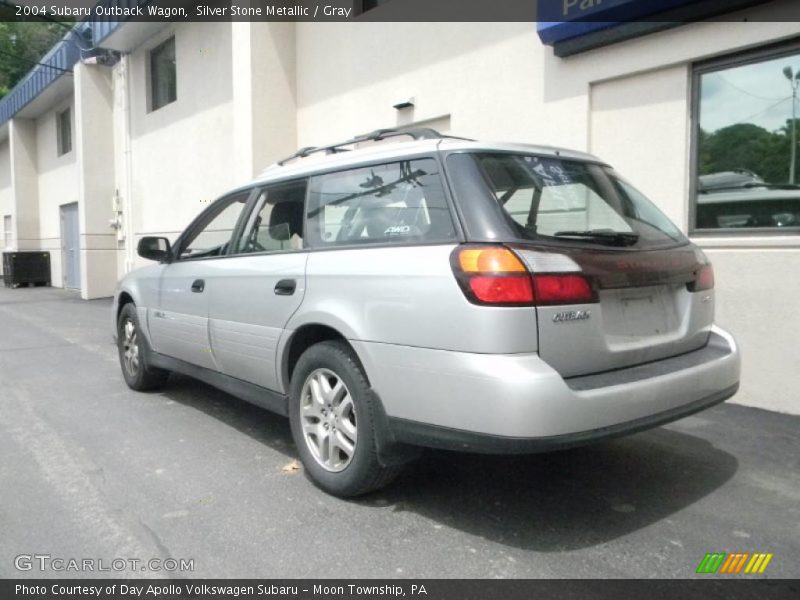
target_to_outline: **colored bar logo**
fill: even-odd
[[[700,574],[763,574],[774,555],[771,553],[739,553],[707,553],[697,568],[696,572]]]

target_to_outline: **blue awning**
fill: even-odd
[[[696,4],[701,0],[539,0],[537,9],[538,31],[543,42],[549,44],[579,36],[627,22],[648,18],[663,12],[688,5]]]
[[[39,62],[36,66],[23,77],[7,95],[0,100],[0,125],[6,122],[26,106],[49,86],[61,77],[67,75],[71,75],[72,66],[80,59],[80,43],[82,43],[82,35],[85,25],[79,24],[65,35]]]
[[[611,30],[621,29],[633,23],[651,24],[653,27],[638,27],[637,31],[642,34],[661,29],[666,25],[676,25],[738,10],[762,3],[768,0],[728,0],[724,2],[705,0],[537,0],[537,31],[543,43],[554,46],[589,36],[596,36],[601,31],[603,43],[594,44],[590,47],[616,42],[622,39],[611,34]],[[578,44],[571,44],[576,51],[583,48]],[[629,28],[626,37],[631,37]]]
[[[73,67],[82,57],[91,56],[95,48],[100,48],[103,41],[125,22],[123,21],[109,20],[93,16],[75,25],[39,62],[0,102],[0,126],[8,121],[44,91],[48,87],[62,76],[69,75]],[[152,0],[101,0],[95,4],[107,7],[113,6],[127,8],[147,4]],[[90,38],[92,48],[88,49]]]

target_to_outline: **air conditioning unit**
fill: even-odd
[[[17,288],[23,285],[38,285],[51,286],[50,252],[38,251],[3,252],[3,267],[5,287]]]

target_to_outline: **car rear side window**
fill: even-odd
[[[311,179],[307,215],[308,241],[310,245],[320,247],[377,243],[445,242],[454,240],[456,235],[442,184],[438,163],[432,159],[416,159],[378,165],[320,175]]]

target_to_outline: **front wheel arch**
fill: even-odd
[[[115,317],[115,322],[119,323],[118,322],[121,315],[123,309],[125,305],[130,304],[136,305],[132,296],[128,292],[124,291],[119,294],[117,305],[117,309]]]
[[[168,371],[149,365],[149,358],[150,347],[141,325],[135,304],[131,301],[126,303],[120,308],[117,323],[117,348],[123,377],[129,388],[138,391],[151,391],[161,388],[166,382],[169,376]],[[132,372],[126,368],[126,353],[131,345],[126,346],[127,340],[125,329],[128,323],[132,324],[136,339],[137,370]]]

